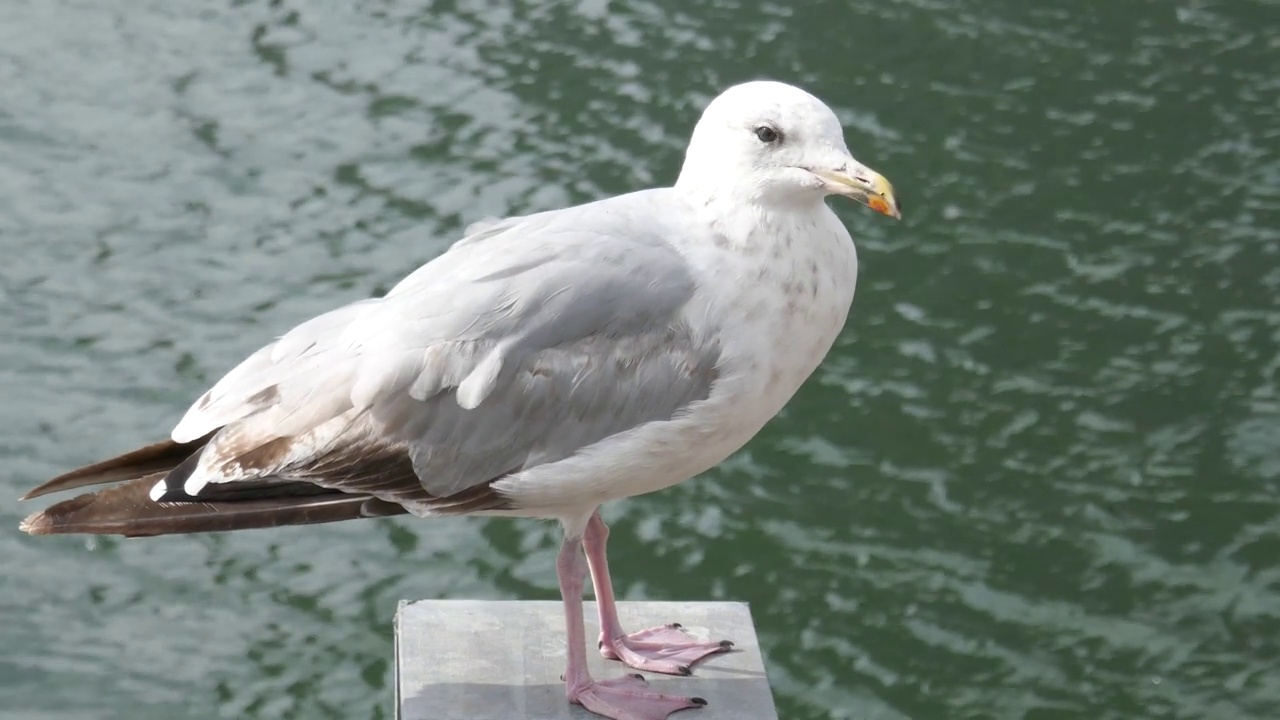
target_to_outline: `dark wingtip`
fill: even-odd
[[[214,532],[332,522],[363,517],[361,509],[368,497],[305,486],[319,492],[299,493],[297,484],[287,483],[250,487],[256,494],[240,492],[239,497],[196,502],[155,502],[150,499],[150,492],[158,478],[158,473],[62,501],[29,516],[20,526],[23,531],[33,535],[68,534],[99,534],[132,537],[187,533]]]
[[[27,492],[19,497],[19,501],[25,501],[37,498],[58,491],[60,487],[62,476],[53,480],[43,484]]]
[[[20,523],[19,528],[21,531],[31,535],[45,535],[52,534],[53,530],[53,523],[51,518],[42,510],[31,515],[26,518]]]
[[[59,532],[59,518],[66,518],[92,504],[94,499],[93,494],[84,494],[56,504],[30,515],[20,523],[20,530],[32,535],[44,535],[55,534]]]
[[[166,439],[100,462],[76,469],[54,478],[27,492],[19,499],[27,500],[62,491],[95,485],[108,484],[129,480],[156,472],[168,472],[201,449],[214,434],[210,434],[189,443],[177,443]]]

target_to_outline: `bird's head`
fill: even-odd
[[[855,160],[846,145],[841,124],[832,110],[814,96],[798,88],[780,82],[760,81],[739,84],[723,92],[707,106],[693,133],[677,187],[707,190],[729,186],[749,193],[755,201],[770,204],[811,203],[833,194],[852,198],[890,217],[901,218],[901,208],[890,183],[881,175]]]

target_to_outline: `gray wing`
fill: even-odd
[[[358,302],[310,320],[248,358],[196,402],[172,433],[177,443],[217,431],[196,462],[165,480],[166,491],[198,496],[204,485],[274,478],[375,495],[385,501],[422,503],[441,511],[464,511],[496,506],[502,499],[485,494],[490,483],[516,471],[565,458],[608,437],[649,422],[665,420],[709,394],[719,357],[719,339],[691,320],[688,307],[698,288],[684,259],[665,238],[673,224],[664,220],[684,207],[653,191],[574,208],[493,223],[409,276],[383,298]]]

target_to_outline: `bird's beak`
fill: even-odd
[[[835,170],[809,169],[824,182],[829,192],[854,199],[883,214],[896,219],[901,219],[901,207],[888,180],[880,174],[854,162],[849,162]]]

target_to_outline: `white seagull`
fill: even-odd
[[[104,483],[111,487],[63,501],[26,518],[21,528],[31,534],[87,533],[138,536],[259,528],[401,514],[514,516],[560,520],[565,534],[556,564],[567,624],[566,698],[613,720],[657,720],[706,700],[651,692],[639,676],[594,680],[587,671],[582,592],[588,565],[599,603],[601,653],[641,670],[688,675],[694,661],[728,648],[728,642],[696,642],[673,625],[627,633],[620,627],[605,554],[607,529],[598,512],[600,504],[669,487],[707,470],[743,446],[779,411],[818,366],[842,329],[853,299],[858,265],[852,237],[823,200],[831,194],[850,197],[896,219],[901,211],[888,181],[851,157],[836,115],[816,97],[786,84],[761,81],[733,86],[711,102],[696,125],[676,184],[568,208],[501,220],[469,234],[381,297],[352,303],[304,322],[247,358],[194,403],[166,440],[50,480],[25,497]]]

